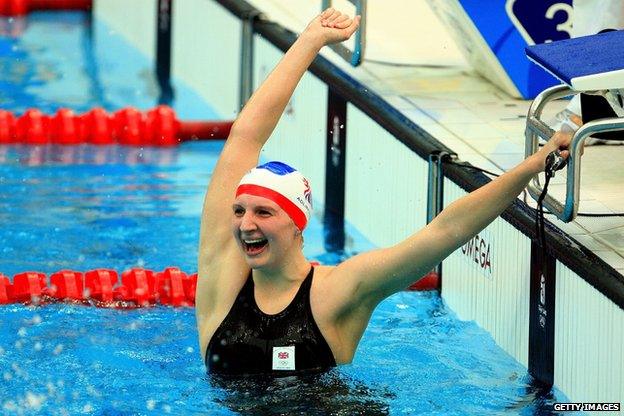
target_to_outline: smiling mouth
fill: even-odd
[[[242,244],[245,252],[248,256],[254,256],[259,254],[263,252],[268,243],[267,239],[262,238],[260,239],[246,240],[242,240]]]

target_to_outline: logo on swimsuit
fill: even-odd
[[[274,370],[295,370],[295,346],[283,346],[281,347],[273,347],[272,368]]]

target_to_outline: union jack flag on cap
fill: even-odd
[[[312,211],[312,201],[311,188],[308,180],[299,172],[287,164],[275,160],[261,165],[257,166],[244,175],[237,188],[236,195],[246,194],[263,197],[273,201],[283,209],[301,231],[306,227]]]

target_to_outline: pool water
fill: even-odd
[[[397,294],[383,302],[375,312],[353,363],[320,375],[273,379],[261,377],[225,378],[207,375],[198,350],[193,309],[159,307],[128,311],[110,310],[59,304],[43,307],[7,306],[0,308],[0,369],[4,387],[0,395],[0,408],[7,414],[211,414],[303,415],[452,414],[545,414],[555,397],[532,388],[525,369],[500,350],[486,334],[472,322],[459,321],[433,293],[405,293]]]
[[[226,378],[207,375],[199,352],[193,308],[157,307],[133,310],[102,309],[65,304],[36,307],[16,305],[0,306],[0,414],[114,415],[143,414],[371,415],[384,414],[551,414],[552,401],[566,401],[561,392],[545,393],[534,387],[526,369],[497,347],[489,335],[472,322],[459,321],[435,293],[401,292],[387,299],[376,309],[353,362],[321,375],[279,378]],[[196,270],[198,231],[203,196],[222,143],[187,143],[173,149],[79,146],[0,146],[0,272],[9,275],[29,270],[49,273],[66,268],[82,271],[104,266],[120,271],[137,266],[158,270],[175,265],[190,273]],[[148,61],[99,22],[95,22],[96,48],[89,44],[88,20],[82,13],[37,13],[28,18],[20,38],[0,37],[0,92],[0,107],[18,112],[33,106],[50,113],[65,105],[81,112],[97,104],[111,110],[130,105],[148,109],[158,101]],[[322,224],[317,212],[306,232],[305,256],[331,264],[373,246],[352,227],[347,227],[347,248],[339,253],[325,251]],[[174,107],[182,117],[216,118],[212,108],[177,81]],[[3,21],[5,28],[15,22]]]

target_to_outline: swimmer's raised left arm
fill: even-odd
[[[352,313],[370,314],[376,305],[387,296],[404,289],[417,278],[427,273],[437,264],[489,224],[509,206],[524,189],[533,176],[545,170],[545,159],[550,152],[559,149],[564,158],[568,157],[568,148],[571,136],[558,131],[541,150],[527,158],[513,169],[448,206],[426,227],[393,247],[376,250],[355,256],[336,267],[333,273],[341,283],[336,306],[342,308],[335,313],[346,316]]]

